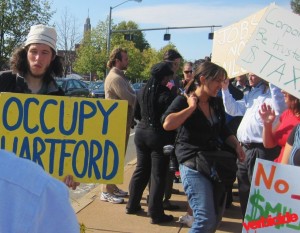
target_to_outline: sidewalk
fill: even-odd
[[[81,198],[76,201],[72,201],[72,205],[77,215],[79,223],[85,225],[86,229],[86,233],[136,233],[188,233],[189,228],[181,224],[176,222],[180,216],[185,214],[186,206],[186,200],[181,183],[174,183],[174,188],[180,190],[180,194],[173,194],[171,199],[172,203],[180,206],[180,210],[176,211],[165,211],[166,214],[172,214],[175,218],[173,222],[162,225],[149,224],[150,219],[147,215],[146,195],[145,191],[141,205],[144,210],[140,215],[128,215],[125,213],[125,209],[127,198],[125,198],[125,204],[113,204],[99,200],[100,186],[98,186]],[[241,228],[242,230],[240,209],[237,197],[234,196],[233,206],[226,210],[224,216],[217,232],[220,233],[228,232],[237,233],[241,233]],[[128,190],[128,185],[136,164],[135,165],[135,160],[125,166],[124,173],[124,184],[118,186],[124,190]]]

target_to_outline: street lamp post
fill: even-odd
[[[109,16],[108,34],[107,39],[107,59],[109,56],[110,49],[111,33],[112,33],[111,26],[112,16],[111,18],[112,13],[112,9],[113,9],[127,2],[131,1],[142,2],[142,0],[127,0],[113,7],[110,7]]]

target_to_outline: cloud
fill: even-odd
[[[250,15],[267,6],[251,4],[253,5],[247,5],[243,4],[239,6],[235,5],[221,5],[217,3],[206,5],[198,3],[184,3],[182,4],[164,4],[152,6],[141,6],[125,9],[115,10],[113,14],[114,19],[123,20],[127,21],[131,20],[143,26],[143,27],[155,25],[159,27],[174,27],[197,26],[201,26],[218,25],[227,26],[249,16]]]

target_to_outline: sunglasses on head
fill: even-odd
[[[189,71],[182,71],[186,74],[190,74],[188,73],[192,74],[192,70],[187,70]]]

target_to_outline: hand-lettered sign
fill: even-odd
[[[43,169],[55,177],[61,179],[66,175],[73,175],[76,181],[82,182],[105,183],[123,183],[123,177],[125,146],[125,138],[127,115],[127,102],[122,100],[118,101],[87,98],[63,97],[40,95],[35,95],[8,93],[0,93],[0,148],[13,152],[19,156],[33,161],[43,167]]]
[[[227,27],[218,30],[214,32],[214,36],[212,54],[212,61],[226,69],[229,77],[231,78],[247,73],[247,71],[241,67],[236,64],[236,61],[239,57],[247,42],[251,36],[262,16],[267,8],[264,8],[258,12]]]
[[[300,16],[274,5],[268,8],[245,47],[237,61],[239,65],[251,72],[272,83],[300,99],[300,23]]]
[[[286,233],[293,232],[298,232],[300,229],[300,188],[298,180],[295,178],[300,176],[300,167],[285,165],[260,159],[256,159],[248,202],[247,208],[243,224],[243,233],[259,233],[282,232]]]

